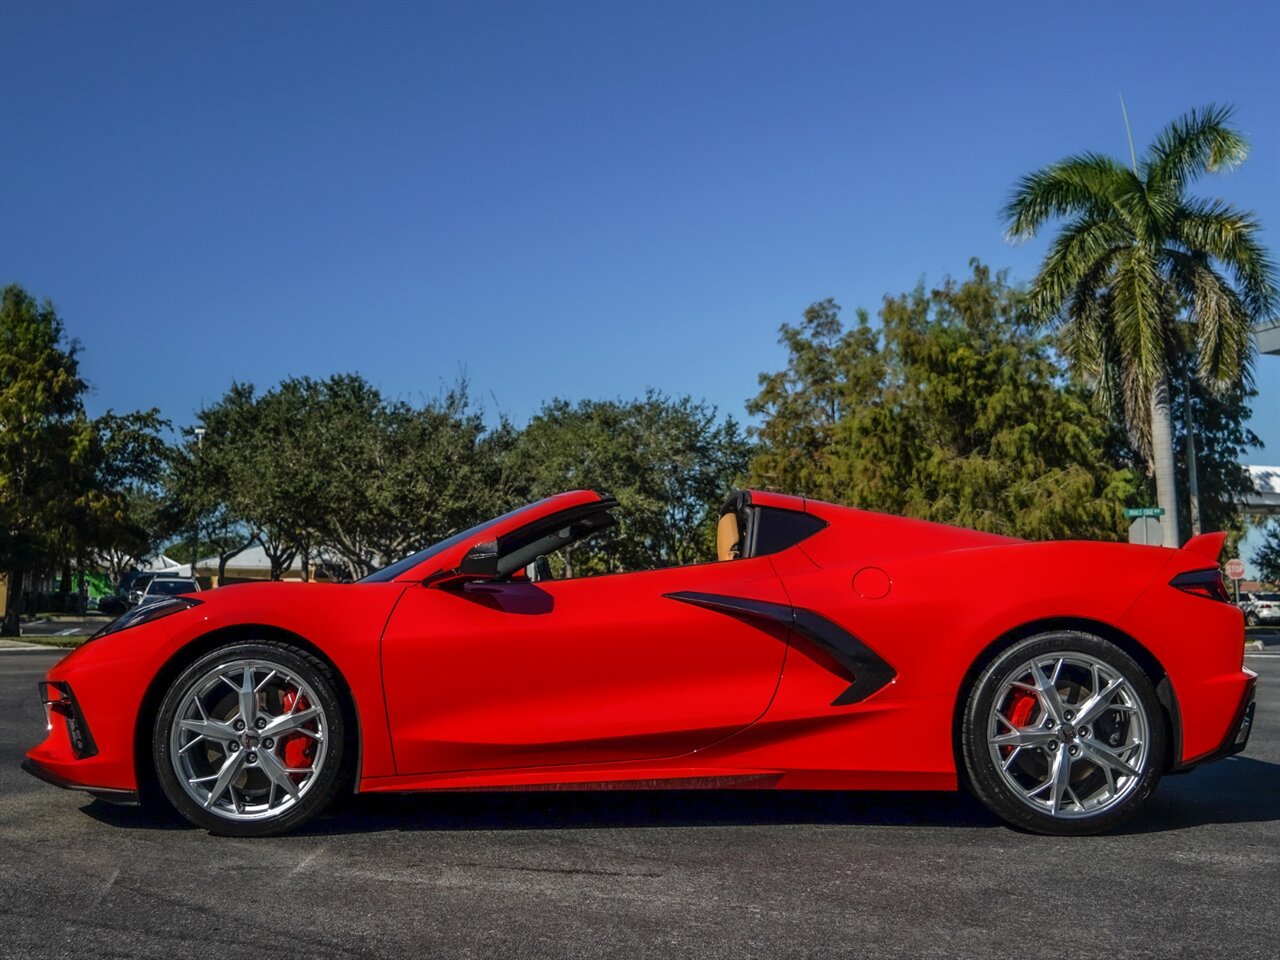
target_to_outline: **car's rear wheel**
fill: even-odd
[[[276,641],[236,643],[214,650],[185,669],[170,686],[158,711],[153,738],[155,769],[166,798],[189,821],[220,834],[245,837],[278,834],[294,828],[316,815],[330,802],[341,787],[345,730],[336,684],[329,666],[301,649]]]
[[[1251,611],[1246,614],[1246,624],[1249,626],[1255,626],[1259,625],[1259,618],[1256,613]]]
[[[1056,631],[1024,639],[996,657],[974,684],[967,703],[961,739],[966,770],[973,793],[991,810],[1010,823],[1042,834],[1080,835],[1106,831],[1131,816],[1149,798],[1161,775],[1167,736],[1164,717],[1149,677],[1127,653],[1099,637],[1077,631]]]

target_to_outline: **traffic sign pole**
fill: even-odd
[[[1243,562],[1240,558],[1232,558],[1225,563],[1225,573],[1232,581],[1234,586],[1235,602],[1239,606],[1239,586],[1240,580],[1245,576],[1245,566]]]

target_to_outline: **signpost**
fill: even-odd
[[[1228,578],[1232,580],[1234,591],[1236,604],[1239,605],[1239,583],[1243,578],[1245,574],[1245,569],[1243,561],[1238,558],[1231,558],[1225,565],[1225,572]]]
[[[1162,525],[1160,519],[1166,511],[1161,507],[1132,507],[1123,509],[1125,516],[1133,520],[1129,529],[1128,538],[1130,543],[1142,545],[1163,545]]]
[[[1129,543],[1141,545],[1153,545],[1158,546],[1163,544],[1163,532],[1161,523],[1159,518],[1154,516],[1140,516],[1133,520],[1129,528],[1128,537]]]

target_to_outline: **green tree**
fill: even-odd
[[[782,325],[779,341],[788,350],[789,362],[782,371],[759,374],[760,392],[747,402],[747,413],[763,419],[748,431],[760,441],[751,460],[752,482],[775,489],[826,500],[835,498],[833,469],[829,457],[838,425],[855,409],[877,394],[884,372],[876,331],[872,331],[866,310],[858,310],[856,326],[846,330],[839,316],[841,307],[829,298],[808,307],[799,326]]]
[[[359,375],[336,375],[324,380],[292,377],[259,395],[251,385],[235,384],[222,399],[198,412],[203,439],[190,439],[174,456],[169,483],[189,527],[198,524],[201,540],[220,550],[220,578],[230,557],[252,543],[261,544],[271,564],[270,576],[277,580],[299,558],[305,576],[317,562],[353,579],[499,512],[509,504],[500,458],[509,427],[488,431],[480,413],[472,407],[464,384],[421,406],[389,400]]]
[[[28,574],[62,567],[65,589],[70,585],[72,564],[84,570],[91,558],[141,550],[153,532],[143,527],[143,518],[134,512],[134,489],[154,486],[165,454],[160,432],[165,425],[155,410],[87,418],[81,401],[88,384],[79,375],[78,344],[66,341],[63,323],[49,301],[39,304],[18,285],[9,285],[0,296],[0,567],[8,573],[9,599],[1,633],[16,636],[21,600]]]
[[[65,529],[69,506],[76,496],[68,481],[89,444],[80,400],[87,386],[79,374],[77,343],[65,341],[64,326],[49,300],[39,304],[20,286],[8,285],[0,295],[0,565],[7,573],[9,597],[0,635],[17,636],[21,600],[28,572],[50,562],[58,549],[57,534]]]
[[[813,406],[801,400],[808,386],[802,369],[823,370],[824,383],[842,382],[838,416],[826,428],[826,445],[812,450],[809,492],[855,506],[1035,539],[1066,537],[1117,538],[1122,528],[1121,506],[1132,490],[1132,475],[1109,459],[1109,422],[1091,410],[1086,393],[1065,381],[1046,339],[1030,330],[1023,296],[976,261],[969,279],[884,300],[878,333],[861,314],[853,331],[844,331],[836,318],[819,337],[790,338],[789,391],[795,402],[785,406],[765,402],[780,375],[762,378],[763,390],[755,403],[769,417],[758,430],[760,445],[751,463],[752,483],[776,487],[773,465],[788,460],[792,446],[775,447],[773,438],[806,434]],[[799,410],[799,427],[773,422]],[[819,362],[811,354],[816,350],[828,355]]]
[[[573,489],[594,489],[612,494],[620,502],[620,524],[614,536],[581,544],[559,559],[567,576],[593,572],[633,570],[678,565],[711,558],[717,509],[745,470],[747,446],[733,419],[720,420],[714,407],[688,397],[673,398],[651,390],[642,399],[630,400],[551,401],[543,406],[517,438],[509,456],[508,472],[522,480],[524,499],[534,499]]]
[[[196,413],[198,427],[185,430],[183,442],[171,449],[164,485],[174,520],[174,527],[183,531],[183,540],[191,544],[207,544],[218,558],[218,579],[223,580],[228,562],[236,555],[259,541],[260,530],[249,522],[242,512],[246,486],[251,487],[256,481],[251,469],[245,470],[245,462],[257,425],[256,395],[253,385],[233,383],[224,396]]]
[[[1025,176],[1002,213],[1012,238],[1030,238],[1049,221],[1068,220],[1054,240],[1030,291],[1032,315],[1061,331],[1061,348],[1077,372],[1097,386],[1097,397],[1107,409],[1119,411],[1155,475],[1158,502],[1164,509],[1164,543],[1178,545],[1179,517],[1175,480],[1170,375],[1172,360],[1183,348],[1181,325],[1189,325],[1198,377],[1214,390],[1226,390],[1248,378],[1251,360],[1251,323],[1271,315],[1276,303],[1275,270],[1260,242],[1257,219],[1221,201],[1192,198],[1187,189],[1199,175],[1237,166],[1247,155],[1247,142],[1229,126],[1231,110],[1214,106],[1190,112],[1165,127],[1140,160],[1133,154],[1131,166],[1098,153],[1074,156]]]
[[[89,454],[83,459],[89,473],[83,480],[83,491],[70,514],[71,525],[65,542],[84,567],[90,558],[106,567],[113,580],[154,552],[171,535],[170,518],[164,508],[159,489],[169,449],[160,433],[169,425],[154,409],[126,414],[107,413],[91,422]]]
[[[313,451],[330,468],[324,471],[318,542],[323,551],[355,578],[499,513],[509,504],[494,439],[486,429],[482,414],[473,407],[464,382],[421,406],[387,400],[361,377],[334,377],[322,387]]]
[[[1266,527],[1263,541],[1254,553],[1252,558],[1254,565],[1258,568],[1260,579],[1273,583],[1280,584],[1280,521],[1273,520]]]

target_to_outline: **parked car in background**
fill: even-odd
[[[1280,624],[1280,592],[1254,592],[1243,595],[1239,605],[1245,616],[1247,625],[1252,626]]]
[[[99,599],[98,608],[101,612],[117,617],[139,603],[146,594],[150,584],[157,579],[177,579],[189,584],[195,582],[188,578],[182,578],[170,573],[150,571],[131,571],[122,577],[113,595]],[[165,595],[173,595],[198,590],[197,586],[171,592]]]
[[[187,577],[158,576],[151,579],[139,594],[135,606],[142,606],[158,602],[176,596],[199,592],[200,588],[198,583],[195,579]]]

